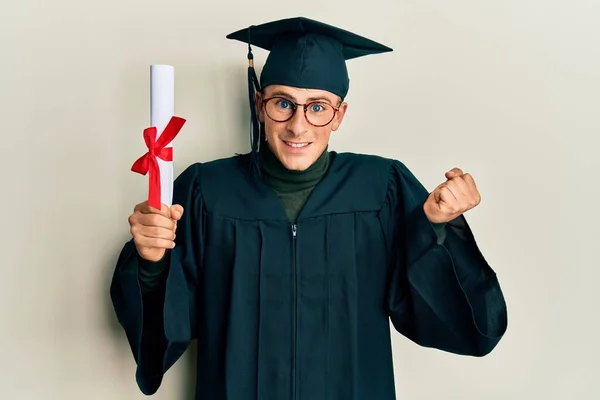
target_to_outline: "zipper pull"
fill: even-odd
[[[297,227],[294,223],[292,226],[292,229],[293,237],[296,238],[297,232]]]

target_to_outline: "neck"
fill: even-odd
[[[322,178],[326,172],[329,166],[329,154],[326,148],[319,158],[307,169],[303,171],[293,171],[286,168],[273,153],[267,145],[265,145],[265,152],[262,166],[266,183],[272,188],[278,192],[289,193],[314,187]]]

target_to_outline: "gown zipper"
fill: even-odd
[[[297,388],[296,384],[297,378],[297,285],[298,287],[297,280],[296,251],[297,224],[292,224],[292,240],[293,276],[293,298],[294,302],[293,315],[293,353],[292,376],[292,400],[296,400],[297,396]]]

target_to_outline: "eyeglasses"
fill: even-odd
[[[295,113],[298,107],[302,107],[307,122],[316,127],[322,127],[327,125],[332,122],[339,109],[324,101],[316,101],[305,104],[298,104],[286,98],[277,96],[269,98],[263,100],[263,106],[268,117],[274,121],[279,122],[285,122],[291,119]]]

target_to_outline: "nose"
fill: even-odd
[[[305,117],[304,110],[302,106],[298,106],[294,113],[292,117],[287,123],[287,127],[288,131],[296,136],[298,136],[304,133],[308,130],[309,125]]]

